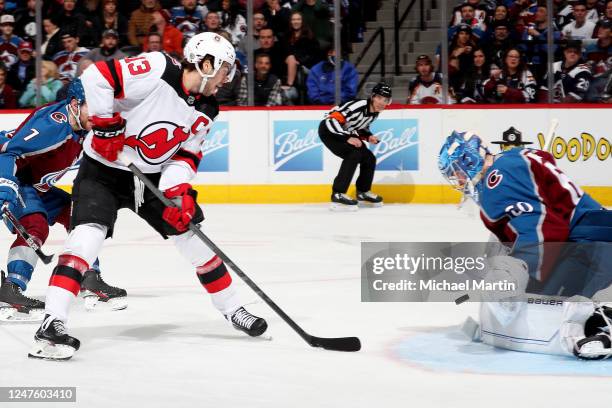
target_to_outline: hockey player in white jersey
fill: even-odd
[[[214,97],[218,88],[232,79],[235,68],[235,54],[233,46],[225,39],[213,33],[203,33],[190,38],[184,50],[184,59],[181,63],[162,53],[154,52],[133,58],[99,62],[88,68],[81,77],[87,98],[93,127],[84,144],[84,159],[74,183],[73,194],[72,229],[50,281],[46,299],[45,319],[35,336],[35,345],[28,356],[35,358],[69,359],[80,346],[80,341],[66,333],[69,306],[79,290],[83,274],[95,260],[105,239],[112,236],[117,213],[120,208],[130,208],[165,238],[170,238],[180,252],[195,268],[199,281],[211,297],[214,305],[235,327],[251,336],[260,336],[267,328],[267,322],[245,310],[224,263],[188,229],[189,222],[201,222],[204,218],[196,199],[197,194],[188,182],[195,176],[202,155],[201,148],[204,138],[218,113],[218,106]],[[165,207],[124,165],[125,158],[139,167],[179,207]]]

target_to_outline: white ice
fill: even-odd
[[[107,241],[100,258],[106,282],[126,288],[130,297],[127,311],[86,313],[80,300],[73,305],[69,325],[70,333],[80,339],[83,345],[71,361],[60,363],[27,359],[36,324],[0,324],[0,386],[76,386],[78,407],[428,407],[539,407],[609,406],[612,395],[611,377],[486,375],[429,370],[398,358],[397,345],[413,334],[456,325],[477,311],[475,304],[413,303],[361,303],[360,298],[360,242],[365,241],[481,241],[489,237],[473,209],[458,211],[455,206],[393,205],[351,213],[332,213],[323,205],[205,205],[205,232],[256,282],[309,333],[319,336],[360,336],[364,348],[358,353],[343,353],[311,348],[262,302],[248,306],[249,310],[268,319],[270,341],[249,338],[233,329],[213,307],[190,266],[182,260],[172,246],[129,211],[121,211],[114,239]],[[53,265],[41,265],[35,272],[27,294],[42,298]],[[65,233],[54,226],[45,251],[60,253]],[[257,297],[234,276],[247,300],[257,301]],[[2,248],[8,249],[12,238],[7,231],[0,234]]]

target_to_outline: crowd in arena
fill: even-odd
[[[245,0],[43,0],[42,27],[37,30],[35,19],[35,0],[0,0],[0,109],[29,108],[63,98],[69,82],[91,64],[103,60],[136,56],[144,52],[161,51],[180,59],[185,42],[198,32],[214,32],[227,38],[236,47],[239,75],[218,91],[217,98],[222,105],[248,105],[247,62],[247,45],[249,32],[253,42],[254,104],[260,106],[316,104],[333,105],[335,98],[335,64],[340,59],[342,103],[357,96],[359,77],[356,67],[348,60],[352,43],[362,41],[366,20],[374,18],[381,2],[377,0],[340,0],[342,56],[336,56],[333,46],[334,0],[254,0],[253,20],[247,23]],[[453,9],[448,30],[448,57],[441,58],[441,47],[432,55],[420,55],[415,62],[416,76],[410,85],[409,104],[446,103],[528,103],[548,101],[548,11],[545,3],[532,0],[467,0]],[[556,102],[610,102],[612,98],[612,0],[554,0],[553,20],[554,58],[552,100]],[[35,76],[35,35],[41,32],[42,75],[39,96]],[[442,61],[448,64],[449,91],[445,100],[442,91]]]
[[[246,0],[43,0],[42,54],[43,58],[41,98],[38,105],[62,98],[69,82],[91,64],[106,59],[132,57],[144,52],[161,51],[180,59],[185,42],[198,32],[213,32],[225,37],[236,47],[239,72],[231,83],[221,89],[217,96],[222,105],[247,105],[247,32],[253,36],[254,92],[256,105],[271,106],[285,104],[329,104],[334,102],[334,70],[336,59],[333,49],[333,0],[254,0],[254,15],[248,30],[246,18]],[[29,108],[37,105],[34,48],[37,29],[35,21],[35,0],[0,0],[0,23],[2,35],[0,39],[0,108]],[[362,38],[366,11],[374,2],[342,0],[342,38],[345,45]],[[357,70],[345,57],[341,59],[343,101],[355,97],[357,85]]]
[[[436,103],[522,103],[549,102],[548,77],[548,10],[545,2],[526,0],[507,0],[499,1],[467,0],[453,9],[448,30],[448,59],[449,93],[446,101],[442,95],[441,47],[436,51],[435,62],[427,55],[420,55],[415,62],[417,77],[411,82],[409,104]],[[612,0],[580,0],[576,1],[554,0],[552,13],[553,63],[552,100],[557,103],[612,102]]]

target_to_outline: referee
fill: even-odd
[[[370,191],[376,166],[376,158],[364,142],[377,144],[379,140],[369,129],[370,125],[392,100],[392,89],[386,84],[381,82],[374,86],[370,99],[356,99],[331,109],[319,126],[319,135],[321,140],[328,149],[337,156],[343,159],[338,174],[334,180],[331,198],[332,210],[357,210],[359,203],[375,206],[382,206],[382,197]],[[346,194],[358,164],[360,168],[360,174],[356,181],[357,193],[357,201]]]

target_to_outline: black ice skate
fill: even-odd
[[[365,192],[358,192],[357,197],[358,202],[360,206],[379,207],[383,206],[383,198],[380,196],[370,191]]]
[[[330,209],[333,211],[358,211],[358,201],[353,199],[349,196],[345,194],[341,193],[334,192],[331,197],[331,205]]]
[[[235,312],[231,316],[227,315],[225,316],[227,320],[231,322],[236,329],[244,332],[250,336],[255,337],[262,335],[266,331],[267,327],[266,321],[262,318],[253,315],[248,312],[244,307],[241,307]]]
[[[0,321],[10,322],[15,321],[41,321],[44,315],[45,304],[41,301],[27,297],[21,293],[21,289],[18,285],[8,280],[3,271],[1,275],[2,280],[0,288]]]
[[[85,301],[85,308],[90,311],[103,309],[110,310],[121,310],[127,308],[127,294],[126,290],[108,285],[102,278],[100,273],[92,269],[85,272],[81,286],[81,294]]]
[[[49,315],[45,315],[43,322],[34,337],[35,341],[35,345],[28,355],[28,357],[33,358],[53,360],[69,360],[80,347],[80,340],[68,335],[65,328],[64,322],[53,318]]]

